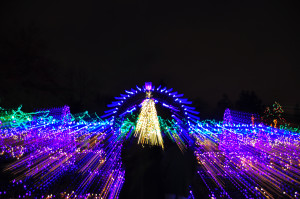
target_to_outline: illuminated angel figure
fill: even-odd
[[[141,111],[139,115],[136,127],[135,136],[139,136],[138,141],[139,144],[160,145],[163,149],[163,141],[160,128],[154,101],[151,97],[151,84],[149,85],[146,84],[146,88],[147,90],[146,95],[146,99],[143,101]]]

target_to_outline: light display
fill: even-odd
[[[234,110],[226,109],[224,115],[223,119],[225,123],[232,124],[234,123],[237,124],[241,123],[246,124],[255,124],[260,123],[260,119],[259,121],[260,116],[258,114],[252,113],[242,112]]]
[[[275,102],[272,107],[273,108],[268,107],[265,109],[264,114],[262,117],[262,122],[263,122],[267,125],[277,126],[279,125],[283,127],[281,128],[287,128],[290,126],[288,122],[284,119],[283,115],[284,111],[282,107],[279,103],[275,101]],[[275,123],[276,120],[276,125]]]
[[[116,97],[116,101],[108,105],[111,109],[107,111],[100,117],[96,114],[91,114],[87,112],[71,115],[69,106],[42,110],[30,113],[23,112],[20,107],[15,110],[0,109],[0,161],[5,167],[1,174],[7,176],[9,183],[0,185],[0,198],[117,198],[125,180],[125,172],[122,168],[121,153],[124,140],[132,138],[136,132],[139,137],[141,143],[148,144],[163,145],[163,136],[170,136],[183,151],[195,143],[194,153],[199,163],[197,170],[197,183],[192,186],[189,198],[198,198],[204,195],[197,195],[197,190],[206,190],[204,194],[210,198],[299,198],[300,176],[300,132],[297,128],[292,129],[281,125],[279,119],[276,128],[260,123],[258,114],[246,113],[227,109],[224,114],[224,121],[202,121],[196,116],[197,112],[190,106],[191,102],[183,98],[183,95],[169,89],[147,83],[142,87],[125,91],[120,97]],[[280,112],[279,106],[274,106],[276,110]]]
[[[138,118],[137,122],[135,135],[139,137],[138,139],[138,143],[144,144],[157,145],[161,146],[163,149],[163,141],[161,133],[158,119],[157,114],[155,107],[155,103],[153,99],[149,98],[147,100],[146,98],[142,104],[142,106],[141,111]]]
[[[289,197],[297,198],[299,183],[299,151],[300,138],[298,133],[293,133],[262,125],[238,124],[231,125],[208,121],[204,123],[198,123],[203,132],[210,132],[205,136],[204,141],[200,140],[204,137],[201,133],[195,135],[197,140],[198,149],[196,151],[199,163],[204,168],[199,170],[199,174],[211,191],[211,197],[222,198],[233,198],[229,196],[238,194],[240,198],[264,198]],[[238,193],[231,193],[227,188],[233,186]],[[219,186],[216,192],[214,183]]]

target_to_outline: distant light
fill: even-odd
[[[147,91],[150,91],[152,88],[152,82],[145,82],[145,87]]]

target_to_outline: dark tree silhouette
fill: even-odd
[[[227,108],[232,108],[233,106],[233,105],[227,94],[224,93],[222,96],[221,100],[219,101],[217,105],[218,107],[218,109],[223,109],[221,110],[225,109],[224,110]]]
[[[240,93],[239,98],[236,102],[236,109],[240,111],[242,111],[254,113],[258,113],[260,114],[262,110],[262,102],[258,97],[254,91],[248,92],[250,91],[244,91],[244,90]]]
[[[193,103],[193,108],[194,106],[197,112],[198,110],[199,114],[198,116],[199,116],[201,120],[210,119],[214,118],[214,115],[212,114],[209,106],[202,98],[198,97],[199,98],[191,99],[191,100]]]
[[[0,64],[1,68],[0,77],[0,95],[2,99],[1,106],[5,106],[7,107],[20,105],[20,103],[24,104],[24,107],[31,110],[35,107],[40,107],[51,106],[53,103],[57,105],[59,104],[58,94],[62,90],[57,81],[58,80],[56,71],[57,69],[57,64],[48,56],[46,43],[42,38],[42,31],[33,24],[32,25],[27,26],[8,35],[1,35],[0,40]]]
[[[218,101],[217,106],[217,118],[221,120],[223,117],[223,116],[225,109],[229,108],[233,108],[233,105],[231,101],[226,93],[225,92],[222,96],[222,98]]]
[[[57,62],[52,59],[49,47],[49,41],[44,39],[43,31],[34,24],[31,24],[20,29],[15,29],[10,36],[0,32],[0,65],[1,69],[0,74],[0,106],[8,108],[11,107],[16,107],[23,103],[23,110],[28,111],[33,111],[40,108],[48,108],[66,105],[71,106],[71,111],[76,113],[84,111],[88,109],[92,111],[96,110],[86,105],[95,106],[96,93],[99,89],[92,86],[90,77],[83,67],[77,67],[67,68],[57,64]]]
[[[300,108],[299,104],[296,104],[294,108],[294,121],[298,124],[300,124]]]

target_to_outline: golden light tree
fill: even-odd
[[[138,139],[138,143],[141,144],[157,145],[162,147],[163,148],[164,148],[163,143],[160,127],[154,100],[151,97],[151,93],[149,90],[147,93],[147,97],[148,98],[143,101],[140,113],[138,119],[135,132],[135,136],[139,136]]]

